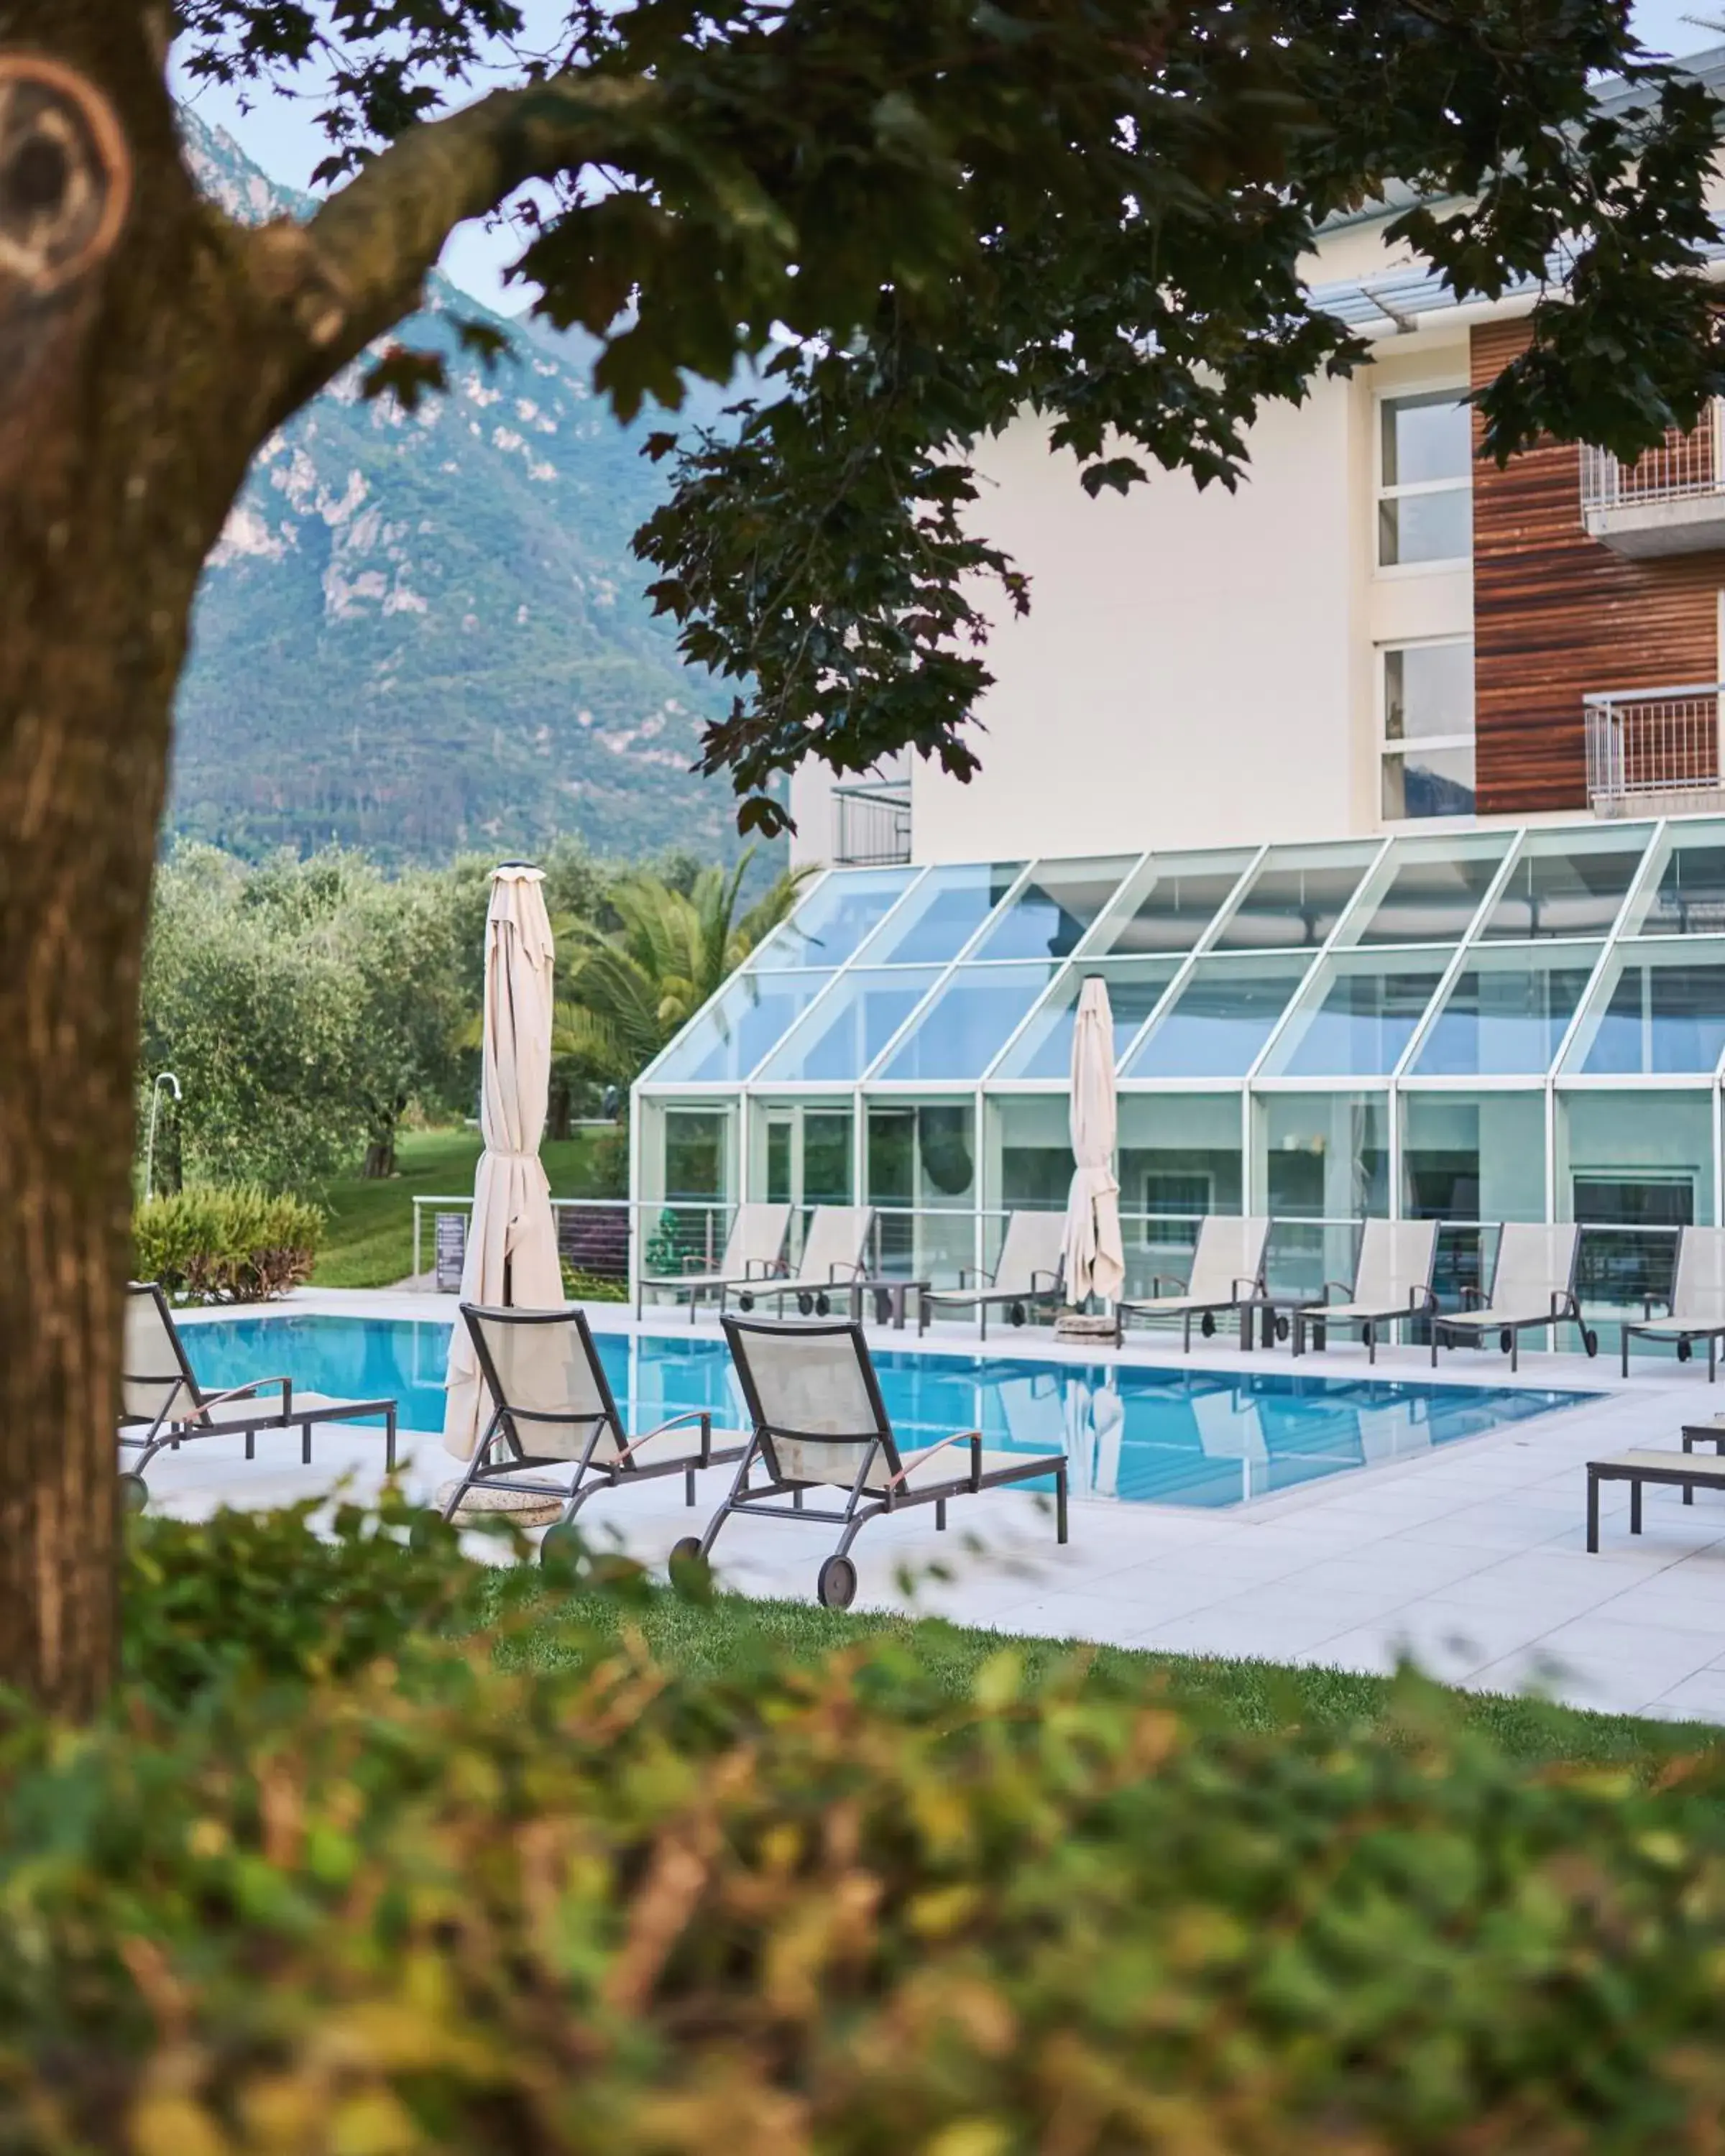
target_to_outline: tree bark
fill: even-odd
[[[264,429],[268,387],[244,362],[267,326],[270,301],[252,293],[232,227],[198,201],[181,162],[164,77],[166,12],[104,0],[0,0],[0,1679],[71,1717],[89,1713],[108,1686],[116,1654],[116,1431],[122,1285],[127,1276],[139,987],[153,853],[167,771],[172,697],[198,577]]]

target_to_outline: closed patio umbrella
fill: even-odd
[[[1070,1127],[1076,1169],[1070,1193],[1064,1247],[1065,1283],[1068,1301],[1076,1306],[1092,1292],[1106,1299],[1117,1296],[1124,1281],[1124,1258],[1118,1212],[1118,1184],[1111,1166],[1117,1133],[1111,1011],[1105,980],[1092,975],[1083,982],[1076,1018],[1072,1045]]]
[[[486,927],[480,1122],[484,1147],[478,1167],[461,1282],[462,1300],[485,1305],[552,1308],[564,1301],[547,1178],[538,1153],[547,1113],[552,1051],[553,941],[542,889],[542,871],[511,863],[495,871]],[[446,1450],[460,1459],[470,1458],[479,1435],[481,1383],[468,1328],[458,1323],[451,1337],[444,1438]]]

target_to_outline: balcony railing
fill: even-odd
[[[1585,697],[1587,771],[1589,795],[1596,813],[1609,816],[1630,806],[1645,808],[1662,796],[1691,808],[1725,789],[1721,775],[1721,716],[1725,708],[1725,684],[1708,683],[1596,694]]]
[[[1668,429],[1663,442],[1629,465],[1596,447],[1584,447],[1581,457],[1581,508],[1589,534],[1625,554],[1643,556],[1704,550],[1725,543],[1725,403],[1715,398],[1699,427],[1692,432]]]
[[[834,862],[839,866],[868,866],[906,864],[911,860],[911,801],[908,784],[901,783],[872,783],[833,788],[835,816]]]

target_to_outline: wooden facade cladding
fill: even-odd
[[[1574,446],[1541,445],[1501,470],[1489,462],[1475,465],[1473,524],[1477,812],[1486,815],[1586,808],[1584,696],[1588,692],[1712,681],[1719,677],[1719,593],[1725,585],[1725,552],[1701,553],[1653,560],[1628,560],[1586,535],[1579,506],[1580,453]],[[1471,333],[1471,380],[1476,389],[1491,380],[1527,341],[1526,325],[1515,321],[1476,326]]]

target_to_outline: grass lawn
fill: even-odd
[[[1092,1682],[1157,1688],[1210,1720],[1260,1733],[1299,1725],[1349,1732],[1365,1727],[1407,1728],[1415,1697],[1440,1698],[1463,1724],[1488,1732],[1512,1756],[1534,1763],[1566,1762],[1611,1766],[1651,1776],[1674,1758],[1725,1745],[1725,1730],[1586,1712],[1530,1699],[1471,1694],[1415,1680],[1376,1677],[1327,1669],[1161,1655],[1004,1635],[929,1619],[828,1612],[817,1605],[720,1595],[703,1604],[659,1589],[623,1600],[593,1592],[560,1598],[548,1584],[504,1572],[488,1591],[507,1661],[547,1667],[575,1656],[562,1630],[565,1620],[614,1635],[633,1625],[657,1657],[701,1676],[731,1676],[745,1684],[751,1656],[765,1643],[812,1661],[865,1637],[886,1635],[909,1650],[925,1669],[957,1695],[968,1691],[980,1665],[1010,1645],[1031,1672],[1077,1653],[1091,1659]]]
[[[327,1214],[325,1236],[312,1278],[314,1286],[341,1288],[386,1287],[408,1276],[412,1267],[412,1197],[470,1193],[481,1145],[477,1131],[464,1127],[403,1133],[398,1147],[398,1174],[387,1180],[340,1179],[328,1185],[321,1199]],[[603,1157],[595,1159],[595,1147],[608,1134],[585,1131],[567,1142],[547,1142],[541,1150],[553,1196],[612,1196],[624,1194],[603,1181]],[[429,1264],[430,1222],[427,1219],[423,1261]]]

